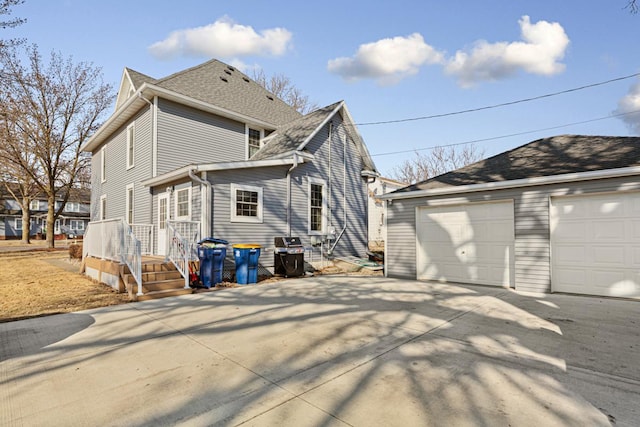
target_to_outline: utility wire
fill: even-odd
[[[638,76],[640,76],[640,72],[629,75],[620,77],[596,83],[586,85],[561,91],[523,99],[487,106],[445,113],[419,117],[394,120],[371,122],[367,122],[355,124],[357,126],[377,125],[398,123],[431,119],[463,114],[498,108],[517,104],[551,97],[578,91],[628,79]]]
[[[473,143],[484,142],[518,136],[545,131],[583,124],[619,117],[633,114],[640,113],[639,109],[634,111],[628,112],[605,116],[603,117],[576,122],[550,127],[498,136],[472,140],[449,144],[406,150],[382,153],[374,154],[370,155],[373,157],[400,154],[430,150],[438,148],[444,148],[470,144]]]

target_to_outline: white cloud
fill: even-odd
[[[382,39],[375,42],[361,45],[353,57],[340,57],[328,61],[328,70],[343,77],[347,80],[353,81],[365,78],[374,78],[381,84],[393,84],[408,76],[416,74],[422,65],[440,63],[444,60],[443,54],[427,44],[418,32],[405,37],[398,37]]]
[[[283,28],[275,28],[263,30],[258,33],[250,26],[237,24],[227,17],[222,17],[212,24],[204,26],[173,31],[163,40],[153,44],[148,48],[151,54],[160,59],[170,59],[177,56],[203,56],[227,59],[253,55],[264,56],[270,55],[277,56],[283,55],[291,45],[292,33]]]
[[[563,59],[570,41],[562,26],[556,22],[539,21],[532,24],[528,16],[523,16],[519,21],[523,41],[490,43],[484,40],[478,41],[470,51],[458,51],[448,62],[445,68],[445,72],[456,77],[461,86],[467,87],[482,81],[493,81],[514,75],[520,70],[530,73],[547,76],[564,72],[565,65],[559,62]]]
[[[627,114],[620,117],[629,127],[633,132],[640,135],[640,110],[640,81],[631,87],[627,95],[622,98],[618,103],[618,109],[614,112],[617,114],[622,114],[636,112],[632,114]]]

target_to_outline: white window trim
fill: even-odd
[[[158,230],[166,231],[167,227],[167,223],[170,219],[170,195],[166,193],[161,193],[158,197],[158,215],[157,219],[158,223]],[[164,222],[164,227],[162,227],[162,223],[160,215],[161,210],[160,209],[161,204],[161,200],[165,200],[166,204],[165,209],[166,207]]]
[[[230,222],[247,223],[263,223],[263,188],[254,186],[231,184],[230,189],[231,194],[230,199]],[[258,196],[257,217],[252,217],[239,216],[236,214],[237,198],[237,190],[256,192]]]
[[[326,234],[328,219],[327,186],[326,181],[322,179],[309,177],[307,187],[307,213],[308,235],[322,235]],[[322,185],[322,230],[319,231],[311,230],[311,184]]]
[[[106,145],[101,148],[100,155],[100,167],[101,179],[101,183],[104,183],[106,180]]]
[[[174,216],[176,220],[190,221],[192,214],[192,187],[185,187],[187,188],[175,189],[174,192]],[[188,215],[184,216],[179,216],[178,213],[179,212],[178,205],[178,194],[182,191],[186,191],[184,190],[188,191]]]
[[[125,197],[125,218],[129,224],[133,224],[135,221],[135,202],[131,206],[130,203],[129,192],[132,191],[132,199],[135,200],[135,195],[134,184],[132,183],[126,186]],[[131,209],[131,218],[129,218],[129,213]]]
[[[30,202],[29,209],[32,211],[38,211],[39,209],[40,201],[38,200],[31,200]]]
[[[15,230],[22,230],[23,226],[23,223],[22,218],[14,218],[14,226]],[[21,225],[18,225],[19,224]]]
[[[260,140],[259,145],[261,149],[263,147],[264,131],[264,130],[254,126],[250,126],[249,124],[245,124],[245,159],[250,160],[249,153],[249,129],[251,129],[256,130],[260,132]]]
[[[70,222],[69,228],[70,228],[73,230],[84,230],[84,221],[82,220],[77,220],[72,219]]]
[[[62,226],[60,219],[56,219],[54,223],[54,234],[61,234],[61,224]]]
[[[103,220],[107,219],[106,216],[106,206],[107,196],[108,195],[104,194],[100,196],[99,215],[99,220]]]
[[[135,166],[135,149],[136,151],[135,142],[135,122],[127,126],[126,133],[126,157],[127,161],[126,165],[127,165],[126,169],[129,170]],[[130,146],[133,142],[133,153],[134,154],[130,155],[131,149],[130,151]]]
[[[65,204],[65,208],[64,211],[67,212],[80,212],[80,203],[78,202],[68,202]]]

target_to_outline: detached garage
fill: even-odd
[[[640,298],[640,138],[565,135],[538,140],[479,162],[382,196],[387,202],[386,275],[393,277],[510,287],[523,291],[560,292],[632,298]]]
[[[487,203],[477,203],[440,207],[420,207],[417,211],[417,275],[418,279],[468,283],[508,287],[513,280],[514,264],[514,226],[512,201]]]

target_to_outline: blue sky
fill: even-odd
[[[634,16],[624,9],[627,0],[449,1],[337,1],[311,2],[289,1],[152,1],[28,0],[13,10],[13,16],[27,18],[27,23],[14,30],[4,30],[2,37],[23,36],[46,52],[53,50],[102,67],[105,79],[117,88],[125,65],[157,79],[214,57],[240,67],[250,76],[252,67],[261,67],[267,75],[284,73],[320,107],[344,99],[357,123],[399,120],[473,109],[553,93],[640,72],[640,14]],[[584,90],[515,105],[440,118],[379,125],[363,125],[359,128],[380,171],[387,175],[400,162],[429,147],[486,139],[475,144],[489,156],[543,137],[561,134],[640,135],[640,114],[590,121],[619,113],[640,110],[640,79],[636,77]]]

